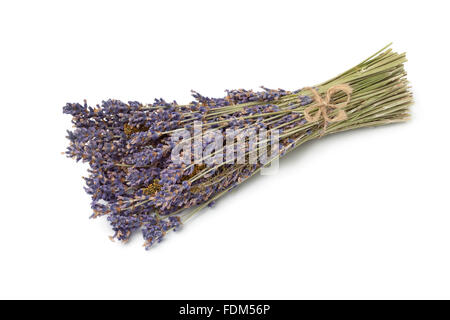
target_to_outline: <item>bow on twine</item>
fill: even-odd
[[[347,119],[347,115],[344,109],[349,102],[351,97],[352,89],[349,85],[345,84],[337,85],[331,87],[327,90],[325,99],[323,99],[317,91],[313,88],[309,87],[305,88],[311,91],[313,95],[314,99],[317,104],[309,106],[304,109],[304,113],[305,119],[309,122],[315,122],[319,120],[322,116],[324,119],[324,129],[322,135],[325,133],[327,127],[327,123],[342,121]],[[332,95],[340,91],[345,93],[347,97],[346,101],[338,105],[330,103]],[[328,117],[328,108],[336,109],[338,111],[336,116],[332,117]],[[318,106],[318,110],[313,116],[311,112]]]

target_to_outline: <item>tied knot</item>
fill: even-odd
[[[311,91],[315,100],[316,104],[309,106],[304,109],[304,113],[305,119],[309,122],[314,122],[318,121],[322,116],[324,120],[324,130],[322,136],[325,132],[327,127],[327,123],[342,121],[347,119],[347,115],[344,109],[348,104],[351,97],[352,89],[349,85],[345,84],[337,85],[331,87],[327,90],[325,98],[322,98],[316,89],[310,87],[304,88]],[[332,96],[339,91],[341,91],[345,93],[347,97],[346,101],[340,104],[331,104]],[[337,109],[337,114],[333,117],[328,116],[328,109]],[[317,112],[313,115],[312,112],[316,108],[318,108]]]

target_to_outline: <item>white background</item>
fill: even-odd
[[[1,188],[0,227],[0,298],[138,298],[159,299],[182,298],[286,298],[290,299],[341,298],[450,298],[449,121],[449,10],[447,1],[254,1],[2,1],[0,7]],[[416,101],[409,123],[337,134],[304,145],[282,162],[276,176],[259,176],[239,188],[189,222],[181,232],[168,236],[163,243],[146,253],[140,233],[126,246],[107,239],[112,233],[105,219],[90,220],[90,198],[84,193],[82,177],[87,168],[61,155],[67,145],[65,130],[70,128],[70,117],[61,113],[64,103],[85,100],[94,105],[108,98],[152,102],[156,96],[184,103],[191,101],[190,88],[209,96],[224,96],[224,89],[268,87],[294,89],[324,81],[358,63],[393,40],[395,51],[407,52],[409,61],[406,66]]]

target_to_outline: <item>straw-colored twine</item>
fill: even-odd
[[[305,119],[309,122],[315,122],[319,120],[322,116],[324,120],[324,127],[322,135],[326,132],[328,121],[329,123],[342,121],[347,119],[347,115],[344,109],[349,103],[351,98],[352,88],[347,84],[341,84],[329,88],[326,93],[325,99],[323,99],[316,89],[310,87],[304,88],[311,91],[316,104],[309,106],[304,109],[304,113]],[[345,93],[347,97],[347,100],[339,105],[330,103],[333,95],[340,91]],[[336,116],[332,117],[328,115],[328,108],[335,109],[338,111]],[[314,114],[311,112],[316,108],[319,110]]]

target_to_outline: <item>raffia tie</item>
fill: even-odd
[[[350,101],[351,97],[352,89],[349,85],[345,84],[341,84],[329,88],[326,93],[325,99],[324,100],[314,88],[308,87],[304,89],[309,89],[312,93],[316,104],[309,106],[304,109],[304,113],[305,119],[309,122],[315,122],[319,120],[322,116],[324,120],[324,126],[322,135],[324,134],[327,128],[328,121],[329,123],[342,121],[347,119],[347,115],[344,109]],[[345,93],[347,97],[346,101],[338,105],[330,103],[333,95],[340,91]],[[335,109],[338,111],[336,116],[332,117],[328,115],[328,108]],[[318,106],[318,110],[313,116],[312,112]]]

